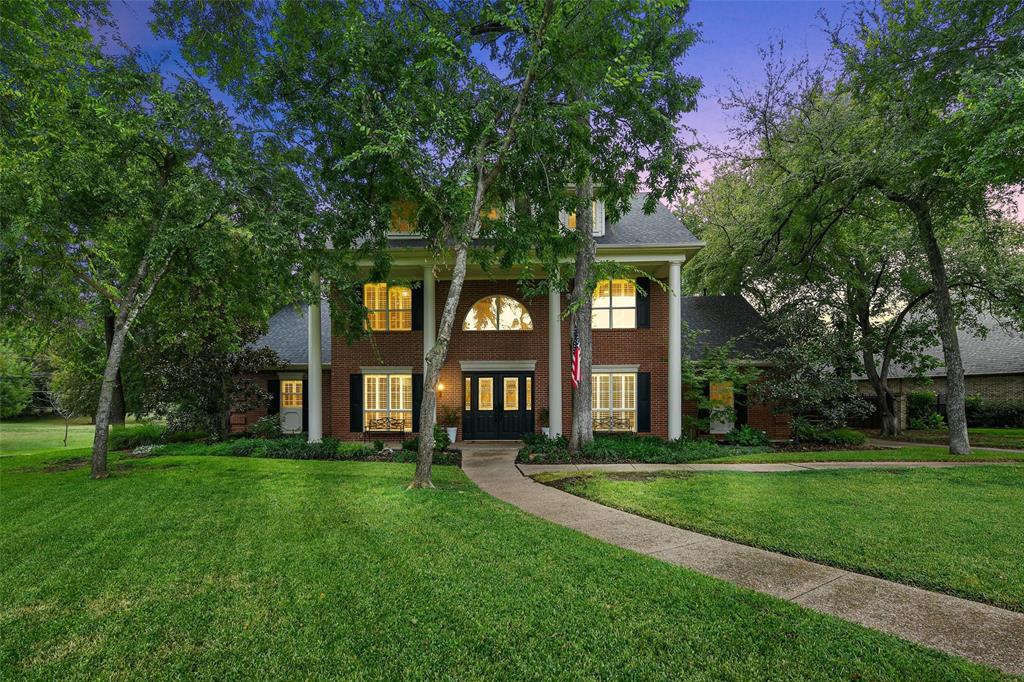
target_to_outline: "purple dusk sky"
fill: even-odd
[[[735,80],[746,86],[758,84],[763,73],[758,50],[782,39],[785,43],[785,55],[790,58],[808,57],[812,63],[821,63],[829,46],[818,13],[823,10],[832,20],[838,18],[843,12],[843,3],[815,0],[693,0],[688,17],[690,22],[699,26],[703,41],[693,48],[683,61],[683,72],[701,77],[704,84],[697,111],[684,116],[682,122],[696,131],[697,139],[711,145],[720,145],[729,141],[730,116],[719,106],[719,99],[725,96]],[[152,59],[168,58],[165,69],[173,73],[180,59],[174,42],[154,38],[147,24],[150,18],[149,3],[145,0],[113,0],[111,5],[121,36],[127,43],[140,46]],[[700,166],[705,175],[709,169],[706,163]]]

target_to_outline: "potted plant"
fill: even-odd
[[[549,410],[545,408],[540,411],[539,415],[543,436],[550,437],[549,416]]]
[[[438,423],[445,428],[450,442],[454,443],[456,441],[457,431],[461,416],[458,410],[450,406],[445,406],[440,409],[438,419]]]

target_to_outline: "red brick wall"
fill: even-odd
[[[332,397],[334,393],[331,384],[332,372],[328,369],[324,369],[322,376],[322,422],[324,435],[332,435],[331,411]],[[243,412],[232,412],[230,420],[231,433],[237,433],[246,431],[262,417],[267,415],[267,408],[264,406],[256,409]],[[263,372],[253,378],[263,389],[267,391],[267,381],[278,378],[277,372]]]

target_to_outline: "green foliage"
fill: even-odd
[[[948,428],[946,424],[945,419],[942,415],[936,412],[932,412],[923,418],[912,418],[908,420],[910,429],[919,430],[945,430]]]
[[[444,450],[435,450],[433,458],[433,464],[440,465],[461,466],[462,460],[462,455],[461,450],[455,449],[448,449]],[[403,448],[394,452],[394,462],[415,463],[418,457],[418,451],[414,449]]]
[[[724,440],[728,444],[740,446],[765,446],[769,444],[769,438],[765,432],[751,427],[748,424],[733,428],[725,437]]]
[[[682,376],[685,400],[695,402],[698,408],[698,414],[705,414],[709,416],[689,420],[691,431],[708,432],[711,420],[715,418],[725,421],[734,421],[736,416],[734,406],[713,400],[705,388],[714,383],[728,383],[732,385],[733,395],[746,392],[748,386],[757,381],[761,375],[761,370],[736,351],[733,341],[715,347],[707,346],[700,342],[701,331],[692,329],[684,321],[682,349]],[[703,346],[700,360],[691,359],[695,354],[695,350]]]
[[[12,417],[20,414],[28,407],[31,402],[33,391],[33,385],[31,375],[31,365],[21,360],[13,350],[5,345],[0,345],[0,417],[5,418]]]
[[[452,444],[445,429],[440,425],[435,425],[434,430],[434,449],[435,457],[440,452],[451,449]],[[419,445],[419,435],[402,442],[401,450],[412,451],[418,451]]]
[[[937,397],[935,393],[930,391],[917,391],[911,392],[907,395],[907,406],[908,420],[912,422],[917,421],[922,422],[929,419],[932,414],[935,413],[937,404]]]
[[[161,424],[144,424],[111,428],[108,447],[112,450],[130,450],[143,446],[191,442],[206,439],[206,433],[194,431],[174,431]]]
[[[794,440],[800,443],[811,443],[838,446],[861,446],[868,440],[865,434],[854,429],[846,428],[830,428],[814,424],[802,418],[798,417],[793,420],[792,427],[792,432]]]
[[[461,420],[461,411],[458,409],[449,405],[441,407],[438,411],[438,425],[445,427],[457,427]]]
[[[570,463],[575,461],[598,462],[632,462],[677,463],[721,457],[751,451],[750,448],[721,446],[711,439],[691,440],[683,439],[668,441],[658,437],[633,434],[596,435],[594,441],[585,447],[580,457],[573,457],[568,450],[568,443],[564,437],[552,438],[541,435],[532,435],[524,439],[524,444],[517,456],[517,463],[529,464]]]
[[[278,438],[282,436],[282,432],[280,419],[280,415],[266,415],[257,420],[257,422],[250,427],[249,433],[256,438],[267,439]]]
[[[969,425],[973,427],[999,427],[1024,428],[1024,400],[983,400],[977,396],[972,396],[967,403],[967,417]]]

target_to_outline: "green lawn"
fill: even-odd
[[[700,462],[729,463],[775,463],[798,462],[839,461],[961,461],[1024,462],[1024,453],[980,451],[975,449],[970,456],[953,455],[945,448],[933,446],[919,446],[917,447],[889,448],[873,450],[825,451],[803,452],[768,452],[728,456],[708,459],[696,460]]]
[[[0,455],[21,454],[42,450],[54,449],[63,447],[64,423],[62,419],[45,418],[43,419],[7,420],[0,422]],[[73,448],[91,445],[95,428],[85,419],[77,419],[69,426],[68,447]]]
[[[761,474],[741,473],[670,473],[642,476],[551,474],[536,477],[543,482],[559,481],[569,491],[595,501],[673,525],[804,558],[1024,611],[1024,466],[997,466],[938,470],[850,470]]]
[[[1024,428],[968,428],[969,438],[972,446],[1020,449],[1024,449]],[[948,443],[948,431],[942,430],[907,430],[894,439],[899,441],[943,444]],[[872,437],[877,437],[877,433],[866,432]]]
[[[438,467],[435,491],[405,491],[412,465],[200,457],[113,458],[114,476],[91,482],[84,468],[64,470],[51,453],[3,458],[0,473],[0,678],[173,678],[572,679],[587,678],[678,679],[681,674],[700,679],[1000,679],[996,672],[621,549],[527,515],[482,493],[456,468]]]

